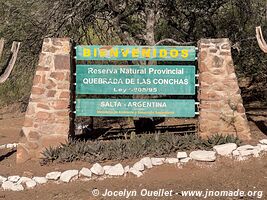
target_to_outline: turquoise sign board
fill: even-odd
[[[76,94],[114,94],[118,95],[129,94],[137,94],[160,95],[195,95],[195,66],[189,66],[191,65],[183,66],[166,65],[144,66],[130,66],[108,65],[77,65],[76,70]]]
[[[92,116],[123,117],[195,117],[195,100],[181,100],[159,99],[77,99],[76,104],[76,116]]]
[[[90,46],[76,46],[76,60],[145,60],[166,61],[196,61],[196,48],[193,46],[108,46],[92,45]]]

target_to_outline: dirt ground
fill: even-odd
[[[26,190],[22,192],[10,192],[0,190],[0,199],[8,200],[27,199],[31,200],[40,199],[46,200],[53,199],[76,200],[113,199],[127,199],[126,197],[106,197],[102,196],[106,189],[114,192],[126,189],[133,192],[133,196],[128,199],[209,199],[267,199],[267,154],[259,158],[252,158],[246,161],[235,161],[225,158],[219,158],[215,163],[201,163],[191,162],[182,167],[178,167],[174,165],[166,165],[148,170],[141,178],[137,178],[131,175],[123,178],[109,178],[101,180],[77,181],[66,184],[49,183],[42,186],[38,186],[32,190]],[[15,164],[16,153],[9,150],[0,150],[0,175],[9,176],[7,175],[43,176],[48,172],[57,170],[62,171],[69,169],[80,169],[83,167],[90,167],[90,164],[83,162],[79,162],[64,164],[54,164],[46,166],[42,166],[37,162],[30,162],[23,164]],[[0,116],[0,144],[18,142],[20,130],[24,119],[24,115],[19,113],[13,114],[5,113]],[[207,191],[232,191],[241,190],[251,195],[251,191],[256,191],[254,197],[196,197],[183,197],[181,192],[185,190],[194,190],[206,192]],[[169,190],[173,190],[170,197],[154,196],[141,196],[141,192],[148,190],[156,191],[160,189]],[[266,138],[266,135],[262,133],[254,123],[250,122],[251,129],[254,139],[251,143],[254,145],[259,138]],[[92,190],[99,189],[100,195],[96,197],[92,196]],[[134,162],[133,160],[129,161],[122,161],[122,165],[130,164]],[[101,163],[104,165],[108,163]]]

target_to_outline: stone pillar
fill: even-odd
[[[39,61],[34,78],[31,92],[30,101],[28,106],[22,131],[22,137],[17,148],[17,163],[24,162],[30,159],[37,159],[41,157],[41,152],[46,148],[50,146],[56,146],[69,140],[68,139],[70,124],[70,112],[69,108],[70,102],[70,88],[71,64],[70,54],[71,48],[70,40],[65,38],[48,38],[43,41],[42,51],[39,57]]]
[[[198,100],[200,101],[199,122],[199,135],[204,138],[210,137],[215,134],[239,136],[238,137],[243,140],[250,140],[250,130],[248,124],[238,83],[231,54],[231,45],[229,39],[203,39],[198,42],[199,53],[198,57],[199,77],[199,84],[200,84],[198,96]]]

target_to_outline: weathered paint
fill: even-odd
[[[194,46],[108,46],[92,45],[90,46],[76,46],[76,59],[79,60],[139,60],[172,61],[195,61],[196,55],[196,51]]]
[[[195,117],[195,100],[181,100],[159,99],[77,99],[76,112],[76,116],[105,116],[112,117],[116,116],[121,117]]]
[[[76,94],[142,94],[165,95],[195,95],[195,66],[180,66],[168,65],[146,66],[130,66],[108,65],[77,65],[76,74]]]

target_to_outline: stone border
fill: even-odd
[[[107,165],[102,167],[99,163],[95,163],[90,169],[85,167],[80,170],[67,170],[63,172],[56,171],[47,173],[45,177],[40,177],[36,176],[32,178],[26,177],[21,177],[16,175],[5,177],[0,175],[1,190],[22,191],[26,188],[27,189],[32,189],[39,185],[45,184],[51,182],[59,184],[77,180],[87,181],[91,180],[125,176],[130,173],[138,177],[141,177],[147,169],[150,169],[154,166],[159,166],[165,164],[175,164],[180,167],[191,160],[203,162],[214,162],[218,156],[215,155],[224,156],[237,159],[239,161],[246,160],[252,156],[255,157],[259,157],[260,154],[267,153],[267,139],[262,139],[257,146],[245,145],[238,147],[235,143],[231,143],[213,146],[213,151],[205,151],[201,150],[193,151],[188,156],[186,152],[178,152],[176,158],[155,158],[145,157],[138,161],[131,167],[128,165],[124,167],[119,163],[115,165]]]

